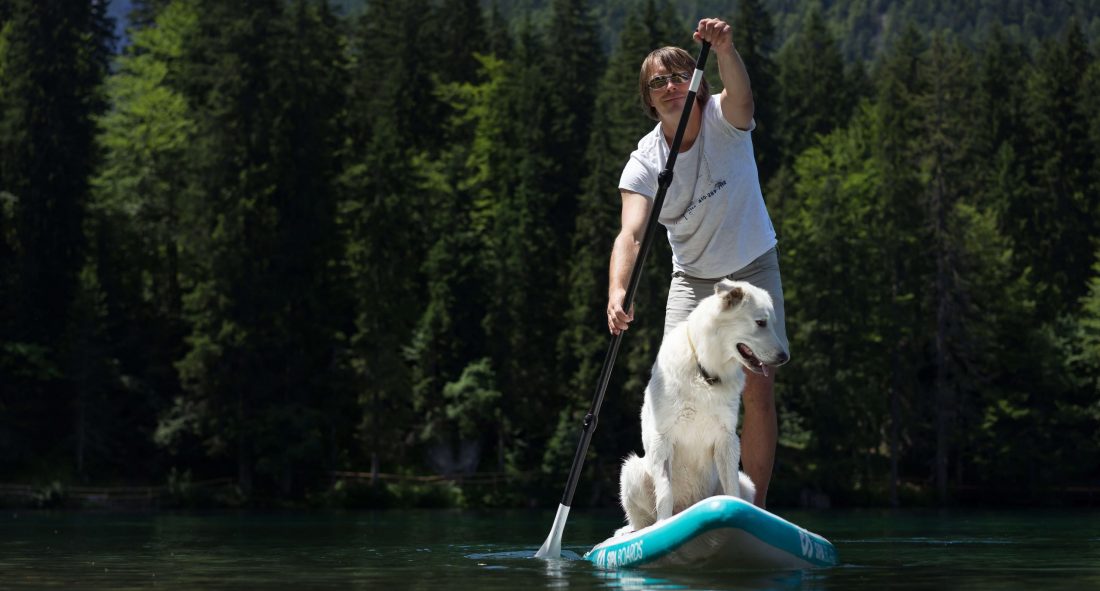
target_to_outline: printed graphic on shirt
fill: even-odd
[[[687,209],[682,217],[682,220],[687,220],[696,212],[696,208],[715,195],[727,184],[725,180],[718,180],[709,191],[697,198]]]

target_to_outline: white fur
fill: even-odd
[[[622,464],[620,496],[629,524],[618,533],[634,531],[668,518],[703,499],[718,494],[737,496],[752,502],[756,489],[747,475],[739,472],[740,442],[737,432],[738,414],[746,370],[762,373],[789,360],[774,330],[775,313],[769,293],[748,283],[724,280],[715,285],[715,294],[703,300],[685,321],[672,330],[662,343],[644,398],[641,417],[644,458],[631,453]],[[710,375],[720,377],[720,383],[707,384],[699,369],[700,363]],[[738,343],[748,347],[757,359],[747,358],[738,350]]]

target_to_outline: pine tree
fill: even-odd
[[[845,124],[855,103],[852,91],[847,85],[844,65],[835,40],[829,33],[819,8],[814,4],[802,18],[799,31],[790,36],[776,55],[778,70],[775,96],[772,100],[775,118],[771,128],[772,151],[778,154],[778,160],[769,164],[770,176],[761,178],[779,241],[785,241],[787,209],[799,205],[789,202],[795,192],[794,186],[799,180],[793,175],[792,163],[802,151],[816,142],[817,137]]]
[[[488,45],[486,51],[500,58],[504,58],[508,56],[512,50],[511,35],[508,22],[501,12],[499,0],[492,0],[489,10],[486,23],[487,31]]]
[[[1078,112],[1082,114],[1088,123],[1089,148],[1093,156],[1093,161],[1088,178],[1090,183],[1090,189],[1085,192],[1086,202],[1085,207],[1090,219],[1095,219],[1100,216],[1100,59],[1094,54],[1080,88],[1079,99],[1077,103]]]
[[[265,445],[258,465],[271,464],[267,470],[277,481],[283,495],[301,491],[304,485],[326,482],[325,475],[316,473],[315,467],[337,468],[339,450],[332,447],[354,428],[351,420],[357,401],[353,393],[337,391],[341,376],[335,363],[337,340],[351,309],[337,287],[343,277],[336,272],[336,263],[342,256],[344,246],[336,229],[338,194],[336,178],[342,166],[339,153],[343,146],[345,102],[346,54],[340,28],[326,0],[296,0],[286,8],[285,23],[280,22],[285,41],[277,48],[270,88],[276,97],[272,159],[272,167],[278,171],[272,203],[278,221],[273,232],[272,264],[269,271],[274,293],[271,321],[278,325],[272,360],[279,364],[278,398],[272,408],[266,409]],[[300,436],[288,445],[279,433],[296,432]]]
[[[486,31],[486,22],[478,0],[444,0],[435,13],[438,24],[438,37],[433,45],[442,52],[433,62],[443,82],[469,82],[474,81],[478,65],[473,55],[484,52],[490,47]]]
[[[493,247],[485,253],[490,267],[488,311],[484,325],[496,374],[502,391],[510,394],[509,412],[530,443],[545,438],[548,396],[558,388],[553,350],[563,295],[560,290],[564,257],[556,231],[552,211],[561,196],[550,193],[548,177],[558,165],[547,152],[548,136],[552,124],[551,103],[546,99],[548,78],[542,57],[546,51],[536,31],[528,24],[520,27],[506,77],[496,105],[501,117],[498,151],[494,149],[490,157],[492,183],[488,216]],[[537,465],[542,450],[532,445],[518,461],[529,466]],[[542,393],[532,397],[524,395],[529,392]],[[522,150],[506,149],[524,145]]]
[[[777,113],[779,118],[774,128],[780,146],[781,164],[790,164],[799,153],[814,142],[816,137],[845,124],[853,106],[852,97],[845,83],[844,64],[835,40],[826,28],[826,24],[819,10],[813,7],[804,18],[801,30],[789,39],[779,52],[777,59],[779,67]]]
[[[959,255],[960,326],[957,339],[960,391],[964,397],[960,400],[956,472],[993,482],[1001,478],[1026,478],[1026,473],[1002,460],[1004,434],[1021,429],[1028,429],[1031,388],[1023,385],[1046,382],[1036,357],[1044,354],[1003,344],[1016,340],[1037,344],[1046,340],[1041,331],[1042,321],[1036,314],[1035,293],[1027,284],[1027,272],[1013,262],[1015,249],[1009,234],[1016,224],[1010,211],[1028,195],[1028,172],[1023,161],[1029,151],[1029,128],[1018,123],[1025,118],[1023,99],[1030,58],[1020,44],[1011,40],[1006,32],[996,25],[988,34],[977,56],[974,96],[973,152],[967,166],[975,182],[971,194],[952,215],[960,220],[950,223]],[[1012,453],[1024,458],[1037,452],[1020,449]],[[994,157],[974,157],[980,154]]]
[[[1060,446],[1056,452],[1064,462],[1062,466],[1070,472],[1072,481],[1086,481],[1096,476],[1096,467],[1100,458],[1100,439],[1094,427],[1100,416],[1100,406],[1097,402],[1095,393],[1100,390],[1100,248],[1095,253],[1087,294],[1078,301],[1079,306],[1074,317],[1074,325],[1062,349],[1066,354],[1066,368],[1074,386],[1073,391],[1059,402],[1059,427],[1065,430],[1061,441],[1070,440],[1073,444]]]
[[[184,51],[185,96],[195,106],[198,131],[190,157],[201,180],[201,215],[194,222],[210,231],[195,237],[186,247],[195,254],[195,278],[183,296],[184,312],[189,328],[186,353],[177,366],[185,392],[169,421],[192,420],[212,457],[234,461],[239,486],[246,495],[253,494],[259,433],[255,415],[274,394],[269,378],[259,379],[265,356],[263,344],[271,337],[264,290],[272,288],[265,270],[270,261],[271,226],[275,216],[271,202],[273,175],[262,170],[270,160],[271,128],[267,125],[273,106],[261,98],[271,75],[270,35],[279,9],[272,2],[252,2],[230,5],[198,2],[198,32],[188,38]]]
[[[734,43],[750,76],[755,106],[755,116],[756,128],[753,133],[753,147],[761,179],[771,179],[779,165],[780,157],[775,130],[778,117],[777,103],[780,99],[776,80],[777,68],[771,57],[775,33],[771,16],[760,0],[742,0],[738,5],[738,12],[733,22]]]
[[[428,301],[409,350],[413,368],[414,405],[426,417],[420,422],[421,437],[432,444],[434,469],[445,472],[476,467],[470,462],[462,467],[462,449],[476,460],[485,445],[495,446],[496,470],[514,473],[526,468],[515,459],[526,442],[515,439],[518,425],[528,428],[520,418],[531,409],[532,401],[523,395],[500,397],[491,413],[477,401],[504,390],[496,368],[511,370],[511,354],[492,346],[489,338],[501,317],[490,311],[499,296],[491,288],[501,280],[501,227],[495,218],[507,212],[498,205],[508,202],[507,178],[511,175],[511,150],[503,139],[515,125],[513,113],[500,107],[507,103],[513,65],[493,56],[479,56],[481,67],[478,84],[452,84],[440,88],[455,114],[446,134],[453,139],[433,167],[426,167],[428,174],[425,190],[438,194],[433,234],[439,236],[425,263],[425,275],[429,277]],[[457,417],[458,408],[471,408],[473,416]]]
[[[1088,64],[1091,58],[1077,23],[1070,23],[1063,40],[1047,40],[1039,52],[1027,83],[1026,113],[1032,135],[1025,164],[1031,175],[1031,192],[1009,207],[1009,219],[1016,222],[1010,231],[1016,245],[1020,268],[1031,267],[1039,291],[1043,317],[1050,319],[1063,312],[1084,293],[1092,249],[1089,237],[1096,234],[1097,221],[1089,216],[1088,173],[1095,161],[1088,135],[1087,118],[1076,106]]]
[[[593,104],[597,83],[605,68],[603,54],[587,0],[552,0],[551,5],[551,19],[546,33],[542,89],[549,108],[543,147],[551,168],[545,172],[540,184],[553,202],[545,221],[551,225],[555,241],[547,246],[559,254],[568,243],[577,211],[576,203],[581,181],[587,174],[584,148],[591,128]]]
[[[103,3],[43,3],[26,0],[6,0],[0,8],[0,138],[0,197],[3,201],[5,246],[10,256],[2,262],[5,279],[0,282],[0,383],[4,395],[7,458],[15,459],[79,449],[79,434],[73,435],[74,418],[69,412],[79,394],[70,381],[73,361],[82,353],[72,348],[79,343],[71,331],[82,309],[75,308],[86,251],[84,229],[90,177],[96,161],[93,116],[105,108],[100,91],[111,49],[111,26]]]
[[[804,457],[789,467],[799,479],[831,495],[844,494],[847,482],[859,482],[858,488],[878,488],[882,460],[869,450],[878,449],[886,419],[880,411],[883,391],[890,384],[891,327],[888,320],[896,311],[888,280],[892,271],[882,250],[890,244],[884,241],[878,223],[882,215],[883,171],[873,156],[877,138],[877,113],[867,105],[854,116],[849,126],[822,136],[819,144],[804,151],[795,162],[794,202],[799,205],[787,210],[783,273],[788,332],[794,361],[783,369],[782,395],[777,397],[784,422],[781,432],[785,456]],[[839,431],[826,426],[839,423],[859,426]],[[856,335],[849,328],[855,324],[862,328]],[[852,261],[861,261],[858,272],[852,266]]]
[[[330,13],[299,1],[286,9],[279,3],[259,0],[231,5],[200,3],[199,30],[187,46],[189,94],[198,111],[199,136],[193,156],[203,188],[204,221],[212,230],[188,245],[197,255],[196,279],[184,298],[185,315],[190,325],[187,353],[177,364],[186,394],[177,411],[199,410],[196,420],[212,455],[235,457],[239,486],[248,495],[255,484],[287,494],[299,488],[300,467],[320,462],[326,432],[331,432],[321,409],[341,408],[324,376],[333,359],[331,345],[339,308],[329,274],[339,249],[334,230],[337,114],[342,112],[341,52]],[[282,433],[303,435],[290,446]]]
[[[107,82],[107,94],[113,109],[100,119],[98,141],[105,153],[94,181],[92,230],[96,285],[101,290],[111,356],[127,379],[115,386],[117,399],[124,400],[134,425],[113,432],[135,434],[128,446],[133,454],[152,459],[153,429],[160,414],[180,392],[178,376],[173,366],[183,351],[182,285],[187,283],[184,238],[193,215],[188,206],[197,199],[189,157],[196,130],[194,118],[186,99],[172,83],[178,79],[178,61],[185,36],[195,31],[197,24],[196,2],[179,1],[162,11],[155,26],[134,30],[125,54],[118,58],[115,72]]]
[[[173,0],[131,0],[132,7],[127,19],[131,27],[135,29],[144,28],[155,22],[160,12],[170,5],[171,5]]]
[[[976,90],[977,112],[981,120],[975,131],[978,152],[993,155],[992,159],[981,159],[977,164],[976,174],[979,178],[976,195],[978,204],[993,211],[997,215],[1002,228],[1009,229],[1012,235],[1017,234],[1010,229],[1017,223],[1012,217],[1012,209],[1027,198],[1029,177],[1023,160],[1029,152],[1029,131],[1018,123],[1028,117],[1024,111],[1024,91],[1030,59],[1022,45],[1010,39],[1008,34],[999,26],[993,26],[981,47],[978,85]]]
[[[442,147],[438,155],[422,155],[415,160],[422,190],[432,202],[428,235],[433,240],[422,269],[426,282],[423,310],[406,352],[412,368],[412,398],[415,411],[424,417],[419,427],[419,438],[427,445],[432,468],[443,474],[476,469],[483,443],[503,445],[503,429],[486,423],[485,433],[497,432],[496,441],[474,436],[477,431],[461,427],[454,414],[463,401],[447,399],[446,392],[470,394],[469,389],[455,386],[472,370],[483,376],[494,374],[482,326],[489,297],[485,287],[491,278],[490,268],[478,254],[490,250],[492,241],[483,218],[485,207],[485,136],[498,133],[492,112],[499,97],[503,72],[501,61],[481,55],[483,80],[476,84],[470,80],[439,85],[436,95],[442,98],[451,118],[440,132]],[[477,417],[463,417],[464,421],[476,421]]]
[[[924,81],[918,74],[919,59],[925,44],[916,28],[910,24],[876,66],[874,76],[876,86],[874,159],[882,174],[879,214],[871,223],[877,229],[882,240],[882,264],[885,270],[891,312],[881,316],[883,336],[889,348],[891,378],[886,386],[889,429],[887,439],[890,461],[889,497],[893,505],[899,505],[898,486],[905,426],[913,422],[907,419],[920,395],[914,389],[917,372],[914,361],[920,352],[919,331],[921,312],[919,295],[923,290],[927,270],[924,259],[910,255],[927,242],[927,225],[913,221],[923,219],[919,196],[922,191],[918,174],[912,165],[916,158],[916,140],[919,136],[920,120],[915,98],[924,92]]]
[[[421,270],[430,241],[424,229],[429,202],[413,183],[415,158],[438,143],[438,107],[431,78],[431,46],[419,19],[428,12],[428,2],[372,2],[353,30],[354,54],[361,57],[352,64],[348,128],[350,134],[346,165],[342,175],[341,229],[347,243],[345,262],[356,307],[348,348],[363,416],[357,434],[376,474],[384,462],[404,463],[404,440],[420,427],[412,422],[413,407],[409,399],[410,377],[402,349],[409,344],[419,314]]]
[[[1006,143],[1018,152],[1025,141],[1018,123],[1024,116],[1022,100],[1026,69],[1029,59],[1023,47],[1016,41],[1012,40],[1002,27],[995,24],[981,47],[978,107],[983,119],[976,130],[983,151],[990,154]]]
[[[1024,189],[1009,193],[1013,200],[1008,209],[1006,230],[1014,239],[1017,268],[1031,278],[1037,305],[1031,325],[1042,327],[1030,341],[1035,343],[1033,355],[1041,360],[1027,382],[1043,385],[1014,397],[1008,412],[997,413],[995,426],[1003,433],[1010,425],[1037,433],[1032,446],[1018,453],[1045,458],[1031,463],[1023,477],[1036,484],[1064,478],[1068,471],[1060,468],[1087,459],[1093,443],[1077,434],[1094,396],[1091,390],[1081,390],[1076,371],[1067,362],[1075,357],[1073,341],[1076,305],[1087,292],[1097,225],[1094,214],[1097,200],[1091,179],[1095,173],[1096,144],[1089,141],[1091,113],[1089,64],[1095,60],[1085,44],[1078,23],[1071,20],[1060,40],[1044,40],[1028,71],[1024,107],[1029,133],[1026,151],[1020,159],[1028,179]],[[1055,429],[1076,443],[1068,444],[1048,434]],[[1049,350],[1059,352],[1052,358],[1044,357]],[[1071,448],[1081,449],[1085,454],[1079,457]],[[1002,470],[1018,478],[1009,467]]]
[[[938,34],[933,36],[926,64],[927,71],[919,74],[928,82],[927,93],[920,97],[924,131],[921,149],[924,173],[927,177],[928,219],[931,224],[931,247],[935,265],[931,286],[927,293],[929,318],[934,318],[932,351],[935,376],[933,385],[936,432],[935,479],[939,502],[946,503],[949,454],[958,443],[954,438],[961,399],[962,361],[966,356],[966,334],[961,330],[963,310],[969,297],[958,281],[961,252],[952,239],[957,232],[952,226],[953,215],[963,196],[972,193],[968,164],[972,159],[974,140],[968,124],[973,121],[971,99],[974,95],[972,69],[957,42],[951,43]]]

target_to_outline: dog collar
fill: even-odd
[[[697,366],[700,373],[705,383],[709,385],[713,385],[721,382],[720,377],[710,375],[701,364],[697,362]]]
[[[697,362],[697,367],[700,374],[706,384],[711,385],[721,383],[720,377],[712,375],[702,366],[690,335],[690,330],[686,330],[688,340],[693,356]]]

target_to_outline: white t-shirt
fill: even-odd
[[[658,221],[666,227],[673,254],[673,269],[693,277],[710,279],[724,277],[742,268],[776,245],[776,235],[764,203],[751,141],[751,132],[755,127],[755,120],[748,131],[737,129],[722,117],[719,96],[715,95],[706,102],[702,112],[701,141],[697,140],[688,151],[679,153]],[[658,122],[654,130],[643,137],[624,168],[618,187],[654,199],[658,189],[658,177],[666,162],[670,149]]]

